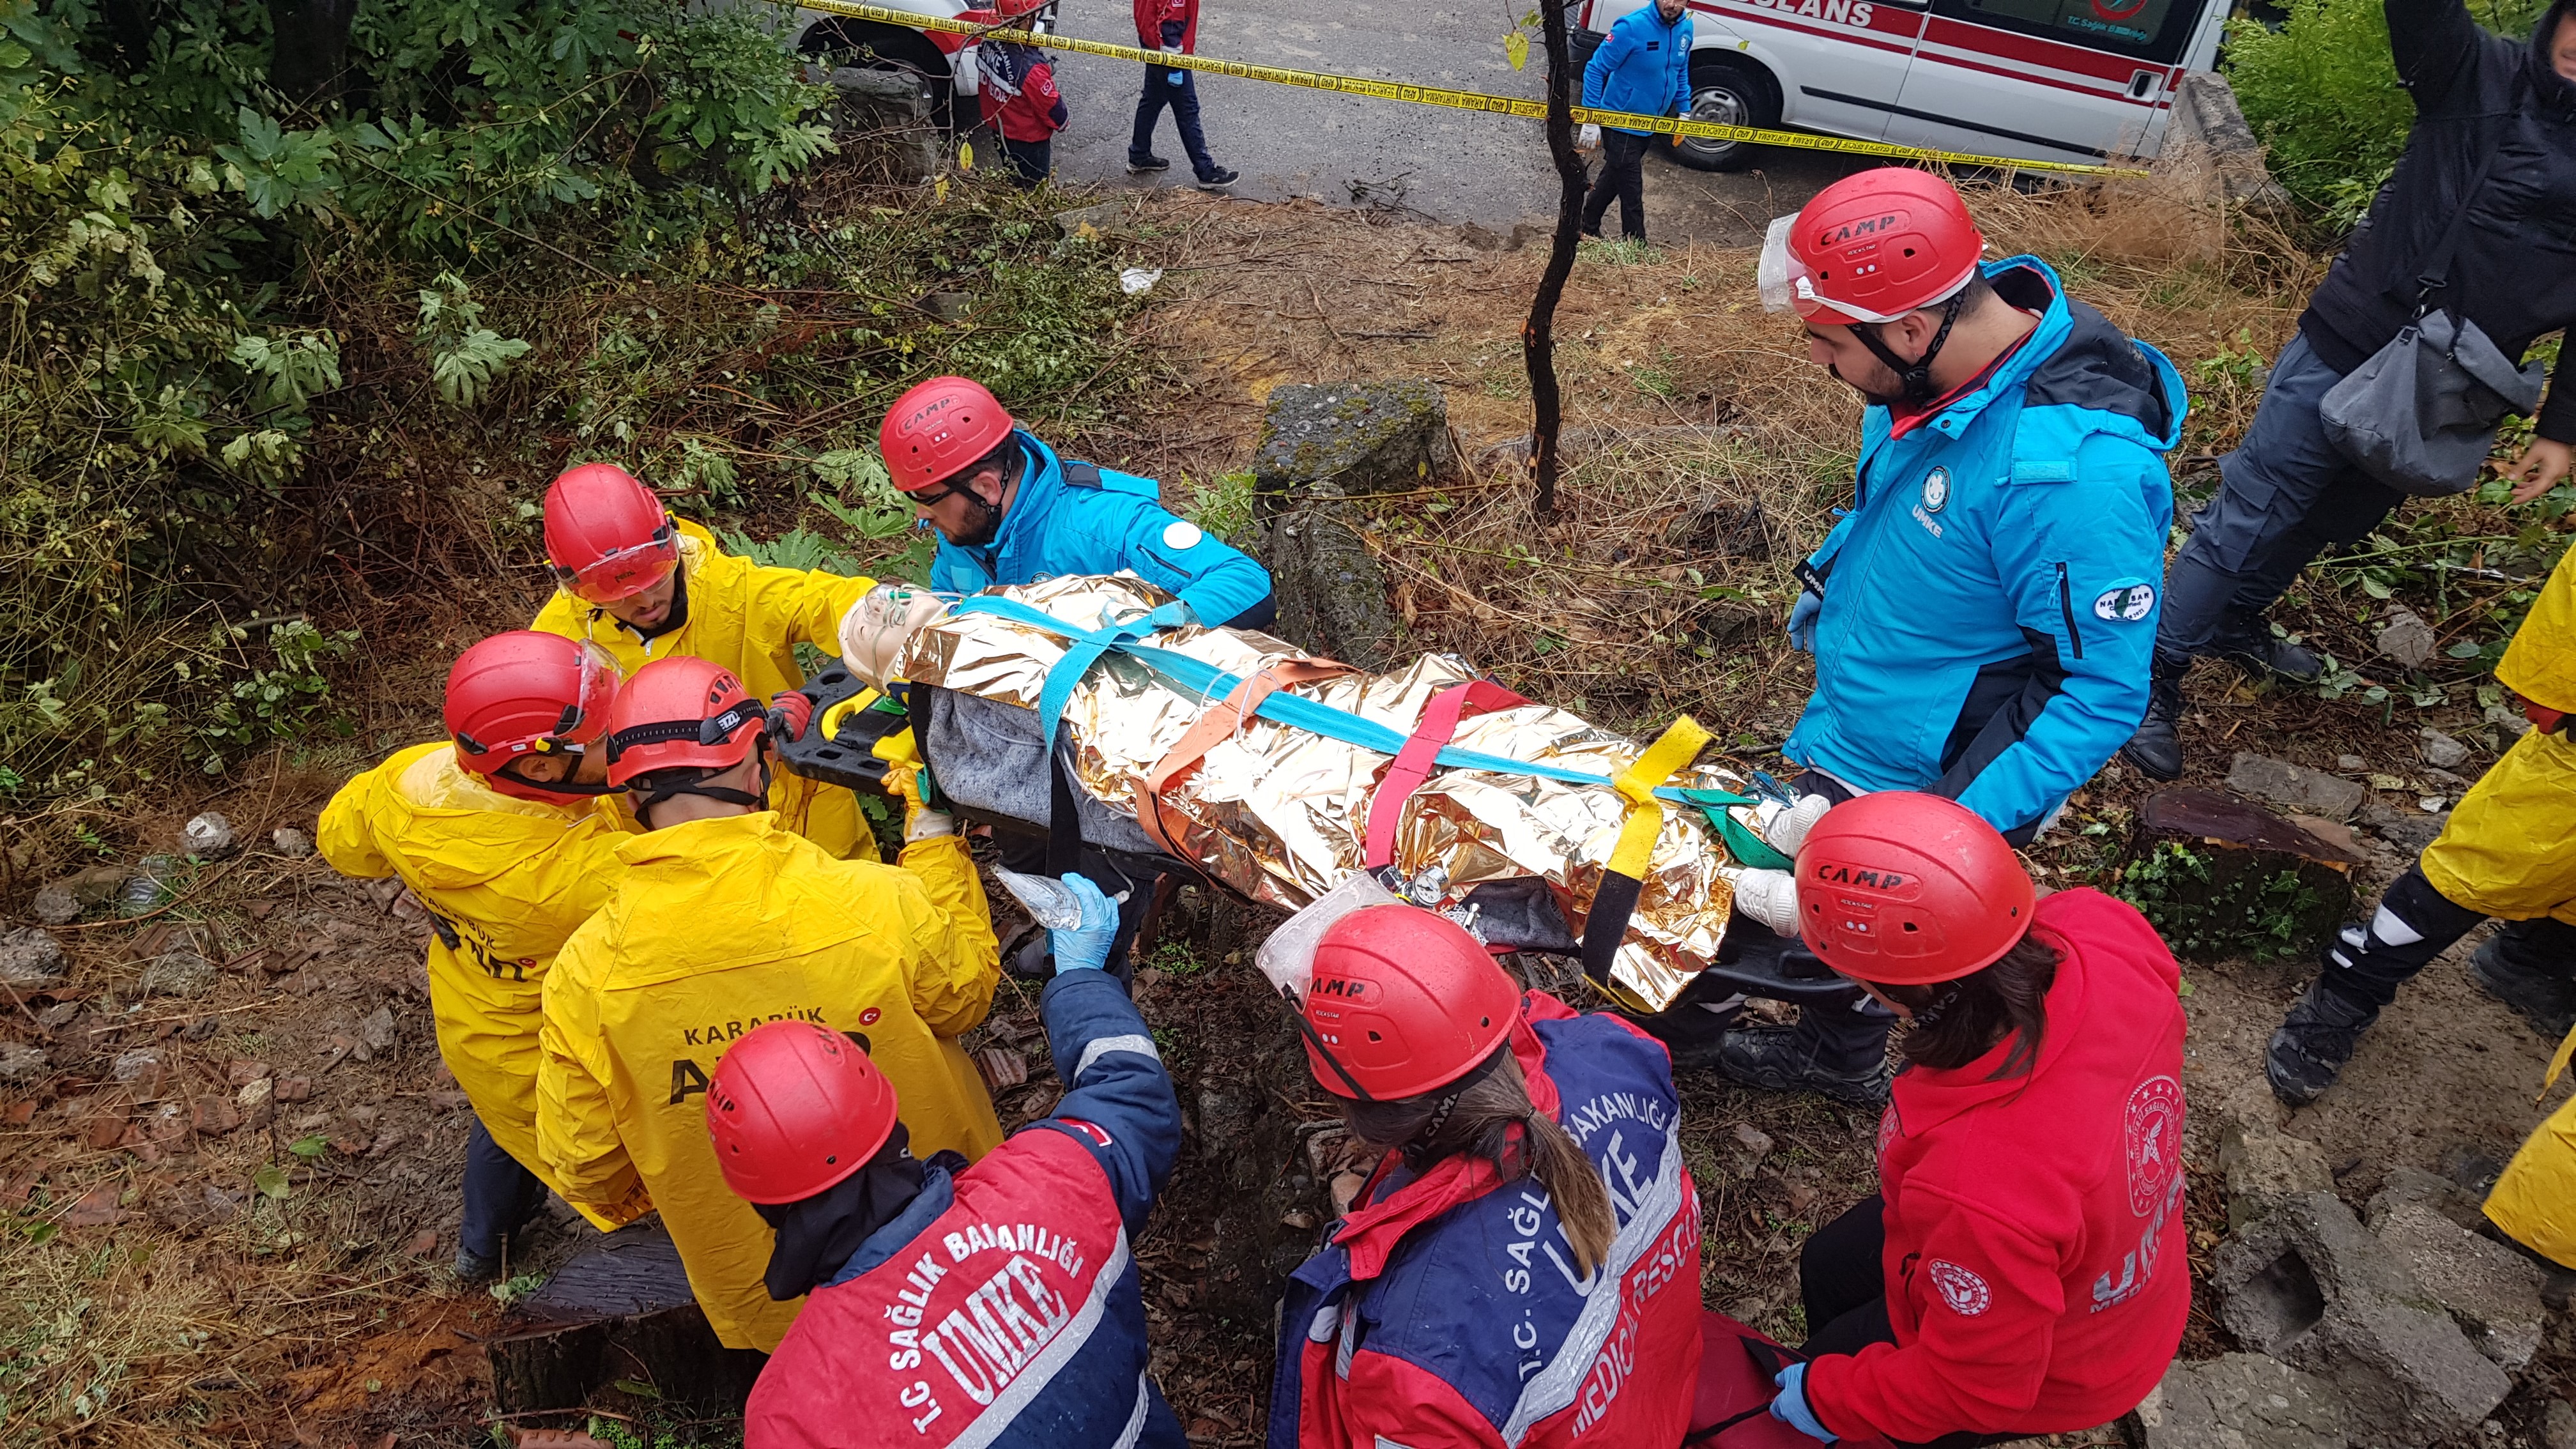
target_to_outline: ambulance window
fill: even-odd
[[[2041,36],[2140,59],[2169,62],[2180,55],[2201,5],[2177,0],[1936,0],[1935,10],[1953,18]]]

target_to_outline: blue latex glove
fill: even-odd
[[[1830,1445],[1838,1437],[1824,1427],[1807,1402],[1803,1390],[1803,1380],[1808,1364],[1796,1363],[1784,1367],[1774,1379],[1780,1391],[1770,1405],[1770,1415],[1808,1436]]]
[[[1167,71],[1167,84],[1177,88],[1185,83],[1186,71],[1174,68]]]
[[[1812,592],[1802,590],[1790,613],[1785,631],[1794,648],[1812,654],[1815,648],[1815,634],[1822,603],[1821,597]]]
[[[1081,925],[1049,932],[1050,947],[1058,972],[1076,969],[1105,969],[1119,925],[1117,908],[1091,880],[1075,872],[1060,877],[1081,903]]]

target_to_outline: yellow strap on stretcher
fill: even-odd
[[[1630,809],[1607,867],[1611,872],[1643,881],[1664,817],[1664,809],[1653,793],[1674,775],[1690,764],[1713,737],[1710,732],[1686,715],[1679,717],[1629,768],[1614,779],[1614,789],[1629,802]]]

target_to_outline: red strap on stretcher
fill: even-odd
[[[1373,870],[1393,863],[1395,836],[1403,806],[1434,770],[1437,754],[1450,743],[1463,716],[1530,704],[1529,700],[1491,681],[1479,679],[1445,689],[1430,700],[1416,728],[1395,757],[1371,797],[1365,841],[1364,866]]]
[[[1178,843],[1181,833],[1191,822],[1161,798],[1171,783],[1195,768],[1208,750],[1249,721],[1267,697],[1281,687],[1358,673],[1352,666],[1326,659],[1291,659],[1270,666],[1245,679],[1230,695],[1204,712],[1147,774],[1144,797],[1137,812],[1138,824],[1162,851],[1186,862],[1195,858]]]

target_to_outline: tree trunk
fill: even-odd
[[[358,0],[268,0],[273,32],[270,84],[292,104],[320,106],[336,99],[341,92],[349,36]]]
[[[1552,319],[1575,260],[1586,181],[1585,166],[1575,146],[1570,95],[1572,64],[1567,21],[1562,0],[1541,0],[1540,9],[1548,69],[1547,140],[1560,181],[1560,200],[1549,260],[1523,331],[1524,354],[1534,407],[1530,460],[1537,487],[1535,509],[1542,517],[1553,514],[1559,465],[1558,438],[1561,422],[1561,396],[1553,364]]]

